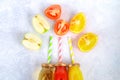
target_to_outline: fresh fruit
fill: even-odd
[[[26,33],[24,36],[24,38],[22,42],[23,45],[27,48],[31,50],[38,50],[41,46],[42,42],[40,38],[34,34],[32,33]]]
[[[49,24],[45,18],[38,14],[34,16],[32,20],[32,22],[33,26],[38,33],[42,34],[46,32],[50,29],[50,25]]]
[[[96,44],[98,40],[98,38],[96,34],[92,33],[87,33],[85,34],[79,39],[78,44],[79,49],[83,52],[87,52],[91,50]]]
[[[54,4],[56,5],[52,5],[50,6],[46,9],[45,10],[44,12],[47,17],[53,20],[55,20],[59,18],[60,18],[61,13],[61,9],[60,5]]]
[[[61,20],[57,20],[54,26],[54,31],[57,35],[61,36],[66,34],[68,32],[69,28],[69,24],[65,21],[60,19]]]
[[[76,14],[71,20],[70,23],[70,31],[74,33],[78,33],[82,32],[85,26],[86,22],[86,21],[84,13],[80,13]]]

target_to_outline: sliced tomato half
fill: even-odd
[[[57,35],[61,36],[66,34],[68,32],[69,28],[69,24],[65,21],[61,19],[59,20],[57,20],[54,26],[54,31]]]
[[[57,4],[49,6],[47,9],[46,8],[44,12],[47,17],[53,20],[55,20],[59,18],[60,18],[61,12],[61,6]]]
[[[81,37],[80,38],[78,42],[78,48],[83,52],[87,52],[93,49],[95,46],[98,40],[98,36],[95,34],[90,32],[85,34]]]

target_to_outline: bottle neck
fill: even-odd
[[[66,66],[56,66],[56,70],[66,70]]]

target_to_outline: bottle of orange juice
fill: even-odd
[[[73,64],[70,64],[68,70],[68,79],[71,80],[83,80],[83,76],[81,70],[80,69],[80,65],[77,63]]]

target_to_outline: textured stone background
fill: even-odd
[[[77,35],[69,33],[65,36],[63,38],[63,62],[70,63],[69,49],[68,48],[67,40],[66,36],[67,36],[71,35],[73,39],[75,55],[76,62],[80,63],[82,67],[80,67],[82,71],[84,76],[84,80],[119,80],[120,78],[120,26],[120,0],[0,0],[0,80],[35,80],[36,77],[39,72],[39,70],[38,70],[41,66],[41,64],[47,61],[47,51],[48,47],[49,35],[54,35],[54,41],[53,46],[54,44],[54,50],[52,63],[56,63],[57,61],[57,37],[52,30],[54,21],[48,19],[48,20],[51,24],[51,29],[48,33],[41,35],[36,32],[35,31],[32,26],[31,21],[32,17],[36,14],[40,14],[44,16],[43,11],[45,8],[51,4],[57,3],[61,5],[63,10],[63,12],[61,18],[65,19],[65,20],[69,21],[72,16],[78,12],[84,12],[86,16],[87,20],[87,23],[86,28],[83,33],[89,32],[93,32],[97,34],[99,36],[99,40],[97,45],[94,49],[87,53],[83,53],[79,51],[76,45],[76,43],[81,34]],[[32,51],[25,49],[21,43],[22,38],[23,40],[23,35],[27,32],[32,32],[37,34],[41,37],[43,41],[43,45],[41,49],[38,51]]]

